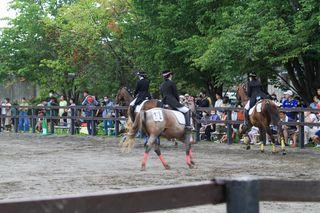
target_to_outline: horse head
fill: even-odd
[[[129,104],[132,100],[133,99],[131,95],[126,87],[121,87],[118,91],[116,97],[116,103],[119,104],[124,102],[125,105],[129,105]]]
[[[243,104],[249,100],[249,99],[246,93],[246,86],[245,84],[241,84],[237,86],[236,96],[237,100],[242,102],[242,104]]]

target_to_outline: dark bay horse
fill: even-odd
[[[276,151],[275,144],[275,140],[271,131],[270,124],[278,127],[278,134],[281,142],[281,146],[282,154],[284,155],[286,154],[283,133],[281,130],[280,120],[278,108],[274,102],[268,99],[264,99],[256,103],[252,112],[249,116],[249,121],[247,127],[240,128],[239,134],[247,134],[248,130],[250,130],[253,125],[259,128],[261,145],[260,146],[260,151],[264,153],[265,137],[267,133],[272,141],[272,152],[275,153]],[[249,99],[246,94],[246,87],[242,84],[237,87],[237,98],[242,104],[244,106],[246,105]],[[251,149],[247,135],[245,138],[245,142],[247,149]],[[260,106],[261,110],[257,110]]]
[[[148,159],[150,151],[154,145],[154,150],[165,168],[166,169],[170,169],[170,167],[166,161],[161,153],[159,144],[154,142],[159,136],[163,136],[170,140],[174,138],[184,143],[186,148],[186,161],[189,168],[193,168],[194,164],[195,164],[192,159],[191,143],[192,141],[191,133],[185,131],[185,125],[181,123],[175,113],[177,112],[168,109],[158,108],[154,108],[146,111],[142,109],[136,117],[134,122],[129,131],[125,140],[122,144],[122,151],[130,152],[133,147],[135,143],[135,135],[138,130],[143,132],[149,136],[145,149],[144,155],[141,166],[141,170],[146,170],[146,163]],[[184,117],[181,112],[181,116]]]

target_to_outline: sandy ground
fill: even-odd
[[[257,147],[253,147],[253,150],[243,150],[240,145],[231,145],[201,142],[193,146],[196,168],[189,170],[185,163],[185,152],[181,143],[177,149],[171,142],[162,141],[162,152],[171,167],[170,171],[164,170],[156,155],[152,152],[145,172],[140,172],[140,163],[143,153],[143,144],[138,141],[131,154],[121,153],[118,147],[119,138],[112,138],[69,136],[48,136],[1,133],[0,138],[0,200],[25,199],[63,195],[75,195],[79,194],[115,191],[121,189],[189,183],[189,182],[210,180],[215,177],[234,177],[251,175],[263,178],[300,179],[320,180],[320,153],[311,148],[302,150],[288,148],[288,156],[275,155],[271,154],[271,147],[267,147],[267,153],[260,154]],[[260,206],[261,212],[300,212],[307,213],[320,211],[320,203],[287,203],[261,202]],[[226,212],[225,205],[207,205],[203,206],[166,211],[169,212]]]

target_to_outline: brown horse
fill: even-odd
[[[154,149],[156,153],[161,161],[165,169],[171,169],[161,153],[159,144],[155,142],[156,138],[162,135],[168,139],[172,139],[175,138],[184,143],[186,147],[186,159],[188,167],[193,169],[194,163],[192,159],[191,142],[191,133],[185,131],[185,125],[180,123],[173,110],[164,109],[160,108],[155,108],[145,111],[143,110],[137,115],[134,123],[130,129],[125,140],[122,145],[122,151],[130,152],[133,147],[135,142],[135,135],[138,130],[142,131],[149,136],[146,146],[142,163],[141,170],[145,170],[147,160],[149,156],[149,152],[154,144]],[[182,118],[184,116],[181,114]]]
[[[281,148],[283,156],[286,154],[284,140],[283,133],[281,129],[279,114],[278,107],[270,99],[264,99],[256,103],[252,112],[249,116],[249,121],[247,127],[241,127],[239,133],[247,135],[245,134],[249,131],[253,125],[259,128],[261,145],[260,146],[260,151],[264,153],[265,137],[267,133],[272,141],[272,152],[275,153],[276,151],[275,144],[275,140],[273,136],[272,132],[270,128],[270,123],[278,127],[278,132],[281,143]],[[246,94],[246,89],[244,85],[237,86],[237,99],[242,102],[242,105],[245,106],[249,99]],[[245,143],[248,149],[250,149],[250,145],[249,142],[248,137],[245,137]],[[259,104],[262,110],[258,110],[258,106]]]
[[[118,91],[116,97],[116,103],[123,106],[129,106],[130,102],[134,99],[133,98],[126,87],[121,87]]]

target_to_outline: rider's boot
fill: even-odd
[[[245,108],[244,115],[244,127],[246,128],[247,127],[249,123],[249,118],[250,120],[249,115],[249,110],[246,110]]]
[[[185,113],[184,112],[185,120],[185,130],[189,132],[193,129],[192,128],[190,122],[191,119],[189,118],[191,118],[190,113],[190,111],[189,111]]]

